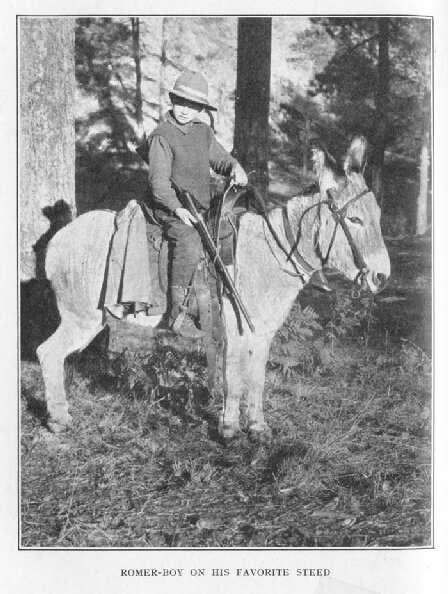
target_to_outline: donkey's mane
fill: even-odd
[[[319,208],[318,204],[321,200],[321,196],[319,192],[312,193],[314,194],[301,195],[293,197],[287,202],[288,215],[293,223],[299,224],[304,218],[310,216],[313,221],[318,215]]]

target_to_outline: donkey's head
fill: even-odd
[[[380,219],[381,212],[374,195],[368,188],[363,176],[366,159],[367,144],[364,137],[358,136],[353,139],[340,165],[323,147],[318,146],[314,147],[312,156],[314,168],[319,183],[320,199],[323,203],[320,209],[320,222],[317,240],[317,246],[324,264],[341,272],[348,278],[361,285],[366,286],[373,292],[377,292],[383,288],[390,273],[390,259],[381,234]]]

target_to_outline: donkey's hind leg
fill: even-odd
[[[53,335],[38,347],[37,354],[41,366],[44,383],[48,417],[47,425],[50,430],[58,432],[64,429],[69,423],[71,419],[69,415],[64,383],[64,361],[68,355],[78,350],[85,348],[102,329],[101,315],[86,322],[84,319],[82,322],[71,316],[64,317],[61,311],[61,323]]]

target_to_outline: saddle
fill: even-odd
[[[210,209],[206,221],[213,239],[219,250],[219,254],[222,260],[225,265],[232,265],[234,261],[240,221],[241,217],[248,212],[254,212],[258,214],[264,214],[266,209],[264,203],[258,194],[254,191],[252,187],[242,188],[232,187],[224,193],[223,197],[216,197],[212,200]]]
[[[121,304],[135,311],[136,305],[151,315],[163,314],[167,307],[168,273],[168,245],[163,236],[161,227],[154,218],[151,209],[143,202],[131,201],[126,208],[116,214],[115,229],[111,244],[101,301],[109,310],[116,304]],[[206,221],[211,235],[219,250],[219,254],[225,266],[233,264],[236,248],[240,218],[247,212],[264,212],[264,205],[250,188],[230,188],[222,197],[216,196],[212,199],[211,206],[207,214]]]

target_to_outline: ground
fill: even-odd
[[[386,290],[375,299],[350,296],[350,288],[331,275],[338,292],[331,298],[306,290],[273,344],[266,374],[265,409],[274,436],[270,444],[251,443],[245,436],[229,445],[219,441],[216,428],[221,395],[211,396],[206,388],[205,358],[201,346],[192,350],[167,339],[140,341],[139,349],[117,350],[106,358],[93,348],[71,360],[67,367],[69,401],[74,423],[68,431],[57,436],[46,430],[42,380],[38,365],[29,352],[22,362],[21,411],[21,543],[23,547],[386,547],[430,546],[431,542],[431,252],[429,238],[406,238],[387,242],[392,262],[392,278]]]

